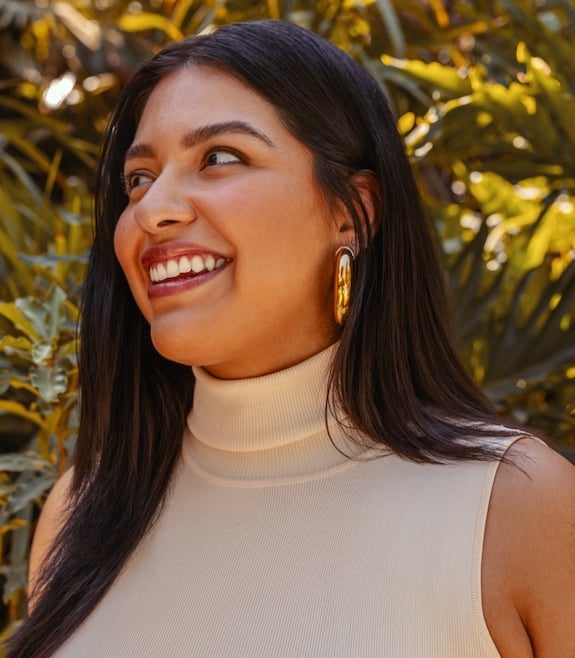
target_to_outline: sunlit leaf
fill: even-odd
[[[176,40],[181,39],[183,36],[177,26],[169,20],[161,15],[144,12],[136,14],[125,14],[119,19],[117,24],[120,29],[127,32],[140,32],[157,29],[166,33],[171,39]]]
[[[68,380],[66,373],[62,368],[43,366],[31,369],[30,374],[31,383],[36,387],[42,399],[48,402],[56,402],[61,394],[65,393],[67,388]]]
[[[29,317],[18,307],[16,302],[0,302],[0,315],[11,321],[14,326],[29,338],[34,341],[40,341],[41,337],[36,324],[30,321]]]
[[[16,337],[8,335],[4,335],[0,340],[0,351],[5,351],[6,348],[16,349],[21,354],[30,354],[33,347],[33,343],[27,338],[23,337]]]
[[[39,413],[30,410],[20,403],[10,400],[6,400],[0,399],[0,410],[15,415],[32,422],[41,428],[45,426],[45,421]]]
[[[435,89],[439,89],[448,94],[462,96],[471,93],[471,85],[468,79],[463,76],[457,71],[450,67],[442,65],[436,62],[425,63],[417,60],[404,60],[386,55],[381,55],[381,61],[388,67],[393,68],[402,74],[408,76],[413,81],[425,87]]]

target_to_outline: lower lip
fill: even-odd
[[[148,295],[149,299],[155,299],[175,295],[198,287],[211,280],[221,273],[228,265],[224,266],[211,272],[206,272],[190,278],[184,278],[172,280],[167,280],[157,283],[151,283],[148,287]]]

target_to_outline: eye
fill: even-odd
[[[219,149],[213,149],[206,154],[202,165],[202,169],[213,166],[221,166],[241,163],[246,161],[244,158],[234,151],[227,149],[217,148]]]
[[[127,173],[122,176],[123,183],[125,190],[126,194],[129,196],[131,192],[140,186],[150,184],[153,180],[152,175],[144,172],[138,171]]]

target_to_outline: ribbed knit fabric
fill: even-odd
[[[335,448],[325,430],[326,375],[332,352],[330,348],[303,363],[279,373],[242,381],[219,381],[196,368],[197,386],[182,458],[168,501],[159,519],[94,612],[57,654],[58,658],[497,658],[499,654],[491,639],[482,614],[480,573],[484,525],[497,463],[415,464],[390,453],[376,458],[374,452],[352,446],[332,417],[329,428],[336,446],[356,457],[350,460]]]

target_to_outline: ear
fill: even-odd
[[[372,171],[366,170],[361,170],[352,174],[349,180],[357,195],[357,197],[361,202],[356,201],[354,205],[357,213],[364,224],[369,224],[369,229],[372,237],[377,230],[379,223],[381,203],[381,195],[378,183],[375,175]],[[353,242],[359,242],[355,234],[353,220],[346,208],[339,223],[340,237],[342,240],[342,244],[350,244]],[[364,226],[364,234],[367,234],[366,226]]]
[[[369,170],[363,170],[353,173],[350,180],[358,195],[362,202],[363,208],[357,203],[356,209],[360,217],[364,221],[369,224],[370,234],[373,236],[379,227],[381,204],[381,191],[375,173]]]

